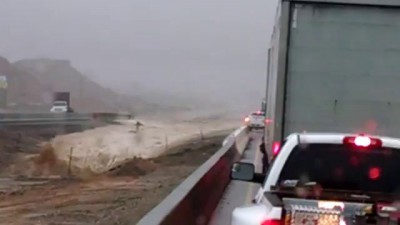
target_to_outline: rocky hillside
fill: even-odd
[[[83,75],[73,67],[71,65],[69,61],[63,60],[34,59],[32,60],[25,60],[19,61],[13,64],[17,71],[30,75],[34,79],[38,80],[43,88],[43,90],[50,90],[50,92],[57,91],[67,91],[71,93],[71,103],[72,107],[80,110],[81,111],[113,111],[119,109],[127,110],[130,105],[120,101],[122,97],[116,94],[111,90],[103,87],[92,81]]]
[[[43,86],[39,80],[29,74],[19,70],[10,63],[6,58],[0,57],[0,75],[6,75],[8,83],[8,87],[7,100],[8,104],[18,104],[41,103],[50,102],[52,90],[47,88]]]
[[[73,67],[69,61],[63,60],[37,59],[27,60],[23,60],[13,63],[9,62],[6,58],[0,56],[0,75],[7,75],[8,85],[7,101],[9,108],[15,108],[27,110],[33,110],[38,107],[42,110],[46,110],[52,102],[52,96],[55,91],[69,91],[71,94],[71,104],[73,108],[80,112],[119,111],[129,111],[131,112],[152,110],[158,106],[149,103],[138,98],[124,96],[117,94],[111,90],[101,86],[95,82],[86,77]]]
[[[133,96],[121,95],[108,88],[102,86],[85,76],[72,66],[70,62],[66,60],[38,59],[26,59],[11,63],[5,58],[0,56],[0,75],[7,77],[8,84],[7,99],[7,111],[41,112],[49,110],[51,106],[53,93],[60,91],[67,91],[71,93],[71,106],[78,112],[114,112],[127,111],[136,114],[152,114],[160,116],[165,116],[169,113],[175,114],[176,112],[187,111],[197,111],[205,106],[201,102],[183,99],[179,96],[166,95],[165,93],[155,93],[151,91],[136,90],[132,90],[132,93],[137,93]],[[0,111],[5,110],[0,107]]]

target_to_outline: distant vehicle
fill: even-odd
[[[53,98],[53,104],[50,110],[52,112],[58,113],[62,113],[73,112],[73,110],[70,106],[70,93],[68,92],[55,92]]]
[[[394,204],[400,200],[398,190],[400,183],[398,176],[400,169],[400,139],[355,134],[323,133],[311,133],[307,134],[291,134],[286,138],[282,147],[276,149],[278,153],[267,174],[254,173],[254,164],[242,162],[233,164],[231,175],[231,179],[257,183],[262,185],[252,204],[236,208],[232,213],[232,225],[269,225],[292,224],[308,224],[355,225],[368,224],[364,221],[374,220],[374,224],[397,224],[400,210]],[[317,221],[308,221],[312,218],[317,218]],[[303,221],[298,223],[289,221]]]
[[[64,113],[68,112],[68,103],[65,101],[54,101],[52,107],[50,111],[56,113]]]
[[[263,129],[265,126],[265,116],[264,112],[260,111],[252,113],[244,119],[245,124],[250,128],[248,129]]]

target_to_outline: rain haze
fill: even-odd
[[[14,61],[26,58],[43,58],[68,59],[79,70],[95,81],[116,91],[134,96],[141,95],[161,95],[165,93],[190,99],[200,99],[204,102],[217,103],[227,108],[253,110],[258,108],[264,94],[267,52],[277,1],[259,0],[252,1],[236,0],[119,0],[115,1],[103,0],[2,0],[0,11],[0,55]]]

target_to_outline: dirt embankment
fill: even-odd
[[[78,132],[95,127],[105,126],[107,124],[99,123],[95,123],[91,126],[76,125],[60,126],[20,126],[9,128],[2,127],[0,130],[0,177],[30,176],[39,176],[58,175],[65,176],[68,171],[65,168],[65,164],[58,160],[58,156],[56,155],[52,146],[48,144],[48,141],[58,135],[64,135],[69,133]]]
[[[154,159],[134,159],[109,171],[105,174],[88,176],[83,179],[72,178],[56,179],[16,179],[12,180],[0,179],[0,224],[15,225],[33,225],[37,224],[46,225],[80,224],[85,225],[97,224],[101,225],[134,224],[147,212],[151,209],[182,181],[186,177],[220,148],[222,141],[227,134],[211,137],[192,143],[188,143],[170,150],[171,154],[166,154]],[[42,153],[31,161],[39,168],[50,171],[52,167],[65,169],[66,165],[61,165],[54,156],[52,148],[44,148]]]
[[[21,171],[26,171],[28,168],[25,162],[30,158],[38,155],[38,153],[42,151],[46,152],[46,147],[40,144],[44,142],[58,134],[66,133],[59,129],[54,128],[38,129],[23,129],[19,128],[17,129],[12,129],[12,131],[0,130],[0,176],[2,177],[7,176],[22,175],[17,172],[19,171],[14,171],[15,168]]]
[[[0,132],[0,225],[61,225],[74,224],[90,225],[94,224],[105,225],[134,224],[164,198],[186,177],[220,148],[223,140],[234,126],[231,122],[209,121],[166,123],[146,121],[140,131],[136,131],[131,123],[110,126],[74,134],[58,136],[56,143],[48,140],[65,131],[48,130],[50,131],[35,130],[20,132]],[[147,159],[137,158],[146,155]],[[167,144],[161,141],[168,139]]]

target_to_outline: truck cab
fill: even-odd
[[[55,92],[53,96],[53,102],[50,112],[59,113],[70,113],[74,112],[74,111],[70,105],[70,92]]]
[[[54,101],[50,110],[51,112],[56,113],[65,113],[69,111],[68,108],[68,103],[65,101]]]

